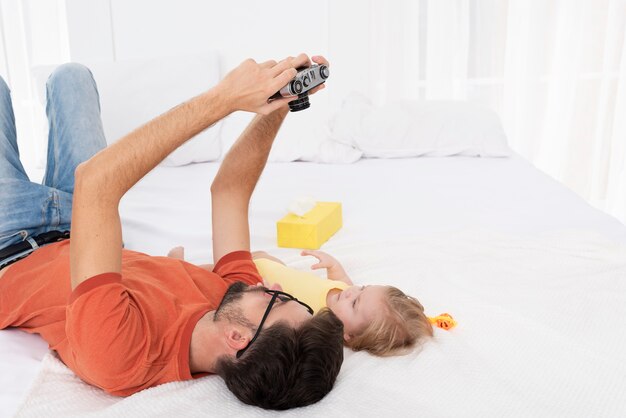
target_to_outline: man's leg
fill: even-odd
[[[49,78],[47,85],[48,100],[47,111],[50,124],[47,167],[43,186],[30,182],[20,163],[15,132],[15,126],[9,91],[4,81],[0,87],[0,178],[0,249],[35,235],[52,230],[70,230],[74,181],[73,173],[77,165],[89,158],[106,146],[100,118],[99,99],[94,80],[86,67],[76,64],[65,64],[56,69]]]
[[[25,240],[28,236],[39,232],[44,221],[43,214],[51,202],[50,193],[47,187],[30,182],[19,159],[19,152],[17,142],[14,116],[9,89],[4,80],[0,77],[0,249],[20,241]]]
[[[0,76],[0,157],[1,161],[0,166],[0,179],[12,178],[29,181],[27,176],[19,158],[19,153],[16,134],[15,121],[10,93],[10,90],[4,80]]]
[[[43,183],[47,186],[72,194],[74,190],[74,171],[79,164],[89,159],[99,151],[106,147],[106,142],[101,121],[100,112],[99,96],[95,82],[91,73],[85,66],[74,63],[60,65],[51,75],[47,83],[47,105],[46,110],[49,122],[48,154],[46,171]],[[70,217],[63,217],[63,222],[69,224],[71,217],[71,200],[70,205],[61,209],[67,212],[62,214]]]
[[[24,169],[20,161],[16,135],[15,121],[10,94],[10,90],[4,80],[0,76],[0,249],[7,245],[5,242],[14,243],[22,238],[19,231],[9,225],[7,217],[13,213],[12,202],[19,200],[20,194],[19,185],[29,181]]]

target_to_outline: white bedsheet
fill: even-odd
[[[323,402],[310,408],[311,415],[360,412],[408,415],[420,410],[426,416],[452,416],[454,411],[464,411],[466,416],[551,416],[566,412],[571,416],[617,416],[626,414],[626,408],[617,390],[624,392],[623,359],[616,347],[624,345],[624,331],[608,330],[606,317],[624,318],[624,277],[622,248],[604,240],[626,243],[626,227],[596,210],[518,157],[504,159],[448,158],[392,160],[364,160],[352,165],[321,165],[304,163],[272,164],[266,170],[251,205],[252,247],[271,251],[297,266],[305,267],[296,250],[275,249],[275,221],[284,215],[285,207],[295,196],[310,195],[319,200],[342,201],[344,208],[344,228],[323,247],[339,256],[357,280],[395,284],[421,299],[430,313],[453,312],[461,324],[451,333],[440,332],[421,354],[399,359],[373,359],[366,355],[349,353],[335,390]],[[161,167],[146,177],[124,200],[121,207],[126,247],[158,255],[175,245],[185,245],[191,262],[210,261],[210,182],[217,168],[216,162],[175,168]],[[37,337],[0,331],[0,364],[2,372],[2,414],[12,415],[36,373],[47,350]],[[208,378],[197,384],[177,383],[172,386],[193,397],[196,390],[214,396],[204,400],[204,406],[216,407],[211,398],[225,404],[216,411],[254,415],[262,413],[242,406],[228,393],[218,378]],[[49,390],[45,377],[55,371],[51,357],[33,392]],[[35,393],[23,409],[24,417],[52,411],[37,409]],[[110,411],[136,411],[132,397]],[[21,344],[27,348],[18,350],[8,344]],[[477,233],[458,233],[469,227]],[[173,413],[163,405],[163,416]],[[60,405],[46,402],[53,409]]]
[[[332,240],[333,244],[350,243],[365,238],[394,236],[481,227],[491,230],[524,234],[563,229],[593,230],[626,244],[626,227],[613,218],[589,206],[579,197],[535,168],[521,157],[507,158],[453,158],[422,158],[387,160],[362,160],[350,165],[333,165],[309,163],[280,163],[268,165],[253,196],[250,214],[253,249],[269,249],[283,256],[298,253],[294,250],[276,249],[275,222],[286,214],[286,208],[295,197],[309,196],[322,201],[338,201],[343,203],[344,226]],[[163,255],[175,244],[186,246],[191,262],[211,261],[210,219],[210,184],[218,167],[218,162],[180,167],[161,167],[150,174],[124,198],[121,205],[125,243],[128,248]]]
[[[414,416],[418,411],[429,417],[616,417],[626,415],[626,350],[626,328],[619,324],[626,312],[626,246],[612,245],[592,235],[559,233],[540,238],[524,239],[477,230],[388,239],[378,238],[347,245],[332,245],[333,251],[341,257],[354,277],[366,282],[377,282],[382,278],[418,296],[430,311],[451,310],[460,324],[453,332],[437,331],[435,340],[424,345],[422,352],[402,358],[379,359],[362,353],[348,355],[335,389],[324,400],[303,410],[290,411],[284,416]],[[72,416],[117,417],[154,416],[205,416],[209,410],[213,416],[271,417],[276,413],[242,405],[229,393],[222,380],[214,376],[195,382],[179,382],[147,390],[123,400],[112,397],[84,383],[54,358],[47,357],[42,373],[18,417]],[[294,264],[304,268],[304,263],[300,260]]]

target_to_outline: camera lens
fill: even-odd
[[[288,103],[291,111],[294,112],[300,111],[306,109],[310,107],[310,101],[309,103],[308,93],[304,93],[300,95],[299,94],[298,99],[291,101]]]
[[[329,76],[329,70],[327,66],[326,65],[322,65],[320,68],[320,75],[322,78],[323,79],[327,79]]]
[[[302,82],[298,80],[294,80],[293,82],[292,80],[291,88],[294,94],[298,94],[302,93],[303,87]]]

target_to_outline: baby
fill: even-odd
[[[286,266],[278,259],[264,252],[252,252],[253,259],[268,288],[283,290],[311,306],[315,312],[326,306],[344,323],[344,344],[355,351],[364,350],[378,356],[389,356],[405,354],[426,338],[433,335],[432,324],[448,330],[455,325],[454,321],[447,313],[435,318],[429,318],[425,315],[423,306],[414,298],[391,286],[372,285],[364,286],[355,286],[339,262],[333,257],[323,251],[305,250],[300,255],[316,257],[319,262],[310,267],[314,270],[326,268],[327,281],[313,274],[293,269]],[[183,247],[176,247],[169,252],[167,256],[183,259]],[[213,265],[200,265],[201,267],[212,271]]]

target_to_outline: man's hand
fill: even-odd
[[[267,99],[291,81],[297,73],[296,68],[311,66],[311,61],[306,54],[301,54],[296,57],[288,57],[278,62],[271,60],[259,64],[251,59],[246,60],[226,75],[217,87],[221,94],[228,103],[231,111],[242,110],[267,115],[293,101],[293,97],[281,98],[268,103]],[[314,55],[313,62],[328,65],[328,61],[323,57]],[[324,88],[323,84],[308,92],[312,94]]]
[[[240,110],[263,114],[268,114],[286,104],[289,100],[281,99],[270,104],[266,103],[268,98],[294,78],[297,72],[290,60],[284,60],[279,63],[272,60],[260,64],[252,59],[247,59],[237,67],[227,74],[225,78],[217,86],[230,104],[233,111]]]
[[[314,62],[319,65],[325,65],[330,68],[330,65],[328,61],[322,56],[312,56],[311,58],[313,62]],[[311,95],[314,94],[319,91],[325,88],[326,84],[325,83],[316,87],[308,92],[310,96]]]
[[[258,63],[252,59],[247,59],[234,69],[228,73],[218,86],[232,108],[232,111],[239,110],[248,111],[266,115],[286,104],[289,100],[281,99],[271,103],[266,102],[268,98],[294,78],[297,72],[290,59],[278,62],[271,60],[262,63]]]

